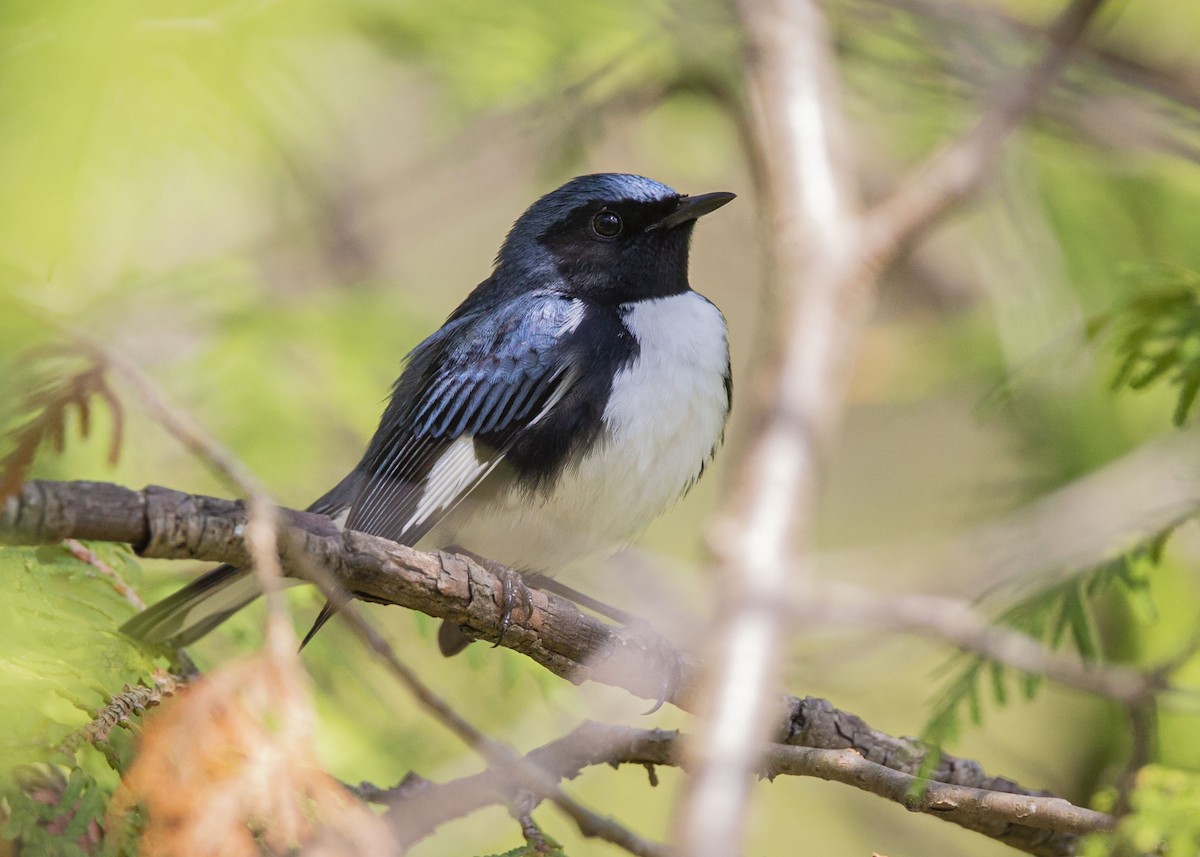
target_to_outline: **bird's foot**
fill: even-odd
[[[542,855],[554,853],[558,853],[557,843],[549,839],[532,818],[532,811],[540,801],[531,793],[526,790],[521,790],[510,806],[510,812],[520,825],[523,837],[529,850],[534,854]]]
[[[525,582],[520,573],[491,559],[481,556],[458,545],[452,545],[445,550],[467,556],[501,580],[502,590],[499,604],[501,611],[499,634],[493,647],[500,647],[511,624],[514,611],[520,606],[528,619],[534,613],[532,590]],[[534,579],[541,579],[540,575],[534,575]],[[443,653],[447,653],[444,646]]]
[[[654,704],[643,715],[649,715],[658,711],[666,701],[673,700],[680,686],[683,672],[683,658],[679,650],[644,619],[634,617],[624,624],[624,632],[633,638],[634,643],[646,653],[644,662],[648,674],[657,679],[657,694]]]
[[[511,624],[513,611],[519,606],[523,609],[526,619],[533,615],[533,602],[532,591],[525,583],[519,572],[504,566],[494,564],[489,570],[502,580],[501,613],[499,635],[494,647],[500,646]]]

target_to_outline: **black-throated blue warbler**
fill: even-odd
[[[689,243],[696,219],[735,198],[731,192],[686,196],[659,182],[628,173],[580,176],[539,199],[515,222],[496,259],[493,274],[476,287],[438,330],[412,350],[363,459],[345,478],[309,508],[347,527],[422,548],[456,546],[519,571],[554,574],[582,560],[613,552],[634,538],[695,482],[720,443],[730,406],[731,380],[725,321],[720,311],[688,285]],[[143,642],[188,645],[259,595],[256,578],[247,570],[222,565],[135,617],[121,630]],[[448,655],[467,642],[456,627],[444,626],[438,640]],[[329,617],[327,606],[306,641]]]

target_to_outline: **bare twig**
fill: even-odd
[[[984,833],[1018,825],[1070,834],[1083,834],[1111,827],[1115,819],[1106,814],[1083,808],[1057,797],[1028,795],[935,782],[889,768],[852,749],[818,749],[775,744],[765,747],[760,775],[770,778],[782,775],[808,776],[839,782],[870,792],[913,811],[935,814]],[[529,753],[524,759],[557,779],[574,779],[588,766],[602,765],[681,766],[681,736],[675,732],[587,722],[570,733]],[[408,845],[431,834],[438,826],[486,806],[503,802],[509,785],[491,771],[443,783],[433,783],[409,774],[394,790],[373,790],[364,798],[389,806],[388,815],[402,843]],[[1031,853],[1057,854],[1061,844],[1051,837],[1044,837]]]
[[[276,507],[265,488],[245,464],[204,430],[186,410],[172,403],[149,376],[123,354],[82,330],[47,315],[45,320],[80,346],[101,368],[114,372],[134,389],[148,414],[199,459],[211,468],[232,488],[246,498],[249,512],[246,528],[246,539],[252,567],[262,587],[267,605],[267,643],[271,656],[284,661],[295,658],[296,644],[294,630],[287,620],[286,605],[280,593],[283,574],[279,561],[275,535],[279,525],[276,515]]]
[[[1109,815],[1075,805],[1058,797],[1033,797],[967,787],[924,779],[877,764],[853,750],[832,750],[803,747],[775,746],[767,752],[765,769],[769,775],[788,774],[812,776],[853,786],[901,804],[912,811],[933,813],[968,828],[992,835],[998,826],[1021,825],[1062,834],[1083,834],[1110,828],[1115,820]],[[1034,849],[1030,853],[1058,854],[1061,844],[1049,842]]]

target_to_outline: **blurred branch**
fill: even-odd
[[[918,571],[929,579],[944,581],[944,592],[974,599],[994,594],[1012,600],[1118,557],[1132,545],[1200,513],[1200,434],[1187,430],[1152,440],[1092,473],[1014,511],[937,540],[916,540],[819,554],[820,578],[831,580],[855,579],[865,570],[888,569],[888,576],[904,580]]]
[[[866,282],[845,276],[851,249],[857,241],[854,183],[836,73],[824,19],[814,0],[744,0],[736,6],[745,33],[746,73],[759,180],[765,199],[764,229],[768,243],[769,294],[777,304],[755,395],[761,429],[741,461],[730,505],[709,537],[723,591],[709,648],[697,734],[688,747],[690,776],[679,793],[672,838],[682,855],[720,857],[739,852],[752,778],[763,742],[771,730],[785,639],[785,603],[791,557],[803,554],[822,458],[836,423],[859,321],[867,304]]]
[[[758,773],[769,780],[781,775],[807,776],[842,783],[870,792],[913,811],[938,815],[959,825],[1001,839],[1016,829],[1027,829],[1026,851],[1035,854],[1061,854],[1070,837],[1110,828],[1115,820],[1109,815],[1073,805],[1058,797],[1012,793],[1005,781],[992,780],[988,788],[926,780],[878,763],[854,748],[826,749],[770,744],[762,751],[763,763]],[[557,779],[574,779],[588,766],[603,765],[681,766],[684,738],[677,732],[586,722],[568,734],[529,753],[524,759]],[[357,789],[365,799],[388,806],[389,818],[404,847],[428,836],[440,825],[481,808],[506,801],[506,784],[490,770],[444,783],[433,783],[411,774],[392,790]]]
[[[97,554],[75,539],[66,539],[63,544],[74,558],[93,567],[102,575],[109,579],[114,589],[130,604],[138,610],[144,610],[146,605],[139,595],[121,576],[116,570],[99,558]]]
[[[128,543],[144,557],[197,559],[244,564],[248,558],[243,534],[247,514],[241,503],[156,488],[134,491],[107,483],[31,481],[0,509],[0,541],[17,544],[40,544],[75,538]],[[299,577],[319,566],[347,590],[381,602],[397,604],[461,624],[472,637],[494,639],[499,635],[502,581],[468,557],[439,552],[426,553],[365,534],[338,531],[326,517],[284,509],[279,517],[288,525],[278,534],[283,566]],[[524,654],[551,671],[575,683],[591,680],[623,688],[646,699],[657,698],[665,675],[674,678],[668,700],[693,711],[700,673],[696,661],[634,631],[615,628],[581,612],[566,600],[534,590],[532,615],[515,619],[502,644]],[[909,775],[916,775],[929,749],[915,739],[894,737],[872,729],[856,716],[819,699],[771,696],[768,715],[775,727],[769,737],[791,745],[831,750],[854,750],[872,763]],[[1048,793],[1026,789],[1002,778],[988,777],[977,763],[942,753],[930,779],[972,788],[1043,797]],[[1015,824],[986,834],[1035,854],[1068,855],[1074,843],[1073,834],[1049,832],[1028,824]],[[552,794],[545,781],[533,780],[538,794]],[[929,806],[928,812],[941,816],[939,806]],[[520,770],[514,779],[526,788]]]
[[[1046,31],[1047,49],[1043,57],[1013,84],[1000,92],[993,105],[971,130],[933,155],[887,199],[878,204],[864,219],[863,262],[867,270],[879,270],[889,265],[902,250],[955,205],[976,190],[997,158],[1009,134],[1017,128],[1035,104],[1053,85],[1074,54],[1088,24],[1105,0],[1072,0]]]
[[[1128,705],[1142,704],[1165,685],[1165,675],[1145,674],[1133,669],[1086,661],[1081,658],[1056,653],[1025,633],[993,624],[965,601],[942,596],[884,594],[845,584],[822,583],[801,589],[792,600],[793,620],[807,628],[819,623],[857,625],[881,631],[917,632],[944,640],[960,649],[1030,674],[1043,675],[1064,685],[1119,701]]]
[[[275,539],[279,524],[274,503],[263,485],[239,459],[204,430],[186,410],[172,403],[156,384],[138,365],[110,346],[79,328],[32,306],[21,304],[19,311],[56,331],[69,341],[66,346],[49,350],[49,354],[78,354],[88,361],[88,368],[73,379],[73,393],[66,403],[76,405],[81,415],[81,428],[86,435],[89,400],[96,395],[106,403],[114,418],[114,436],[110,460],[115,462],[122,434],[123,414],[115,395],[108,386],[107,375],[116,374],[133,389],[149,416],[213,471],[229,486],[247,499],[249,512],[246,528],[246,543],[249,549],[249,561],[263,589],[268,607],[267,638],[271,656],[284,661],[295,658],[296,644],[294,632],[285,618],[286,604],[279,595],[282,574]],[[14,481],[18,485],[28,465],[11,457],[0,463],[0,498],[5,497],[3,486]],[[47,408],[38,421],[61,421],[53,406]],[[78,378],[95,378],[80,388]],[[23,438],[30,432],[27,428],[18,434]],[[61,427],[58,436],[61,445]]]
[[[183,408],[174,405],[138,365],[113,348],[78,329],[53,319],[54,325],[92,354],[98,365],[115,373],[133,388],[150,418],[157,422],[199,459],[213,469],[220,478],[247,499],[248,511],[245,535],[249,561],[263,589],[267,608],[267,643],[270,656],[282,663],[295,660],[297,647],[294,631],[286,619],[286,605],[281,595],[282,568],[279,563],[276,536],[279,524],[275,505],[263,485],[244,463],[203,429]]]
[[[512,801],[512,782],[492,770],[442,783],[434,783],[410,773],[395,788],[384,790],[360,787],[356,790],[365,800],[388,806],[387,817],[402,847],[407,847],[431,834],[441,825],[487,806]],[[522,760],[556,781],[574,779],[587,767],[602,764],[674,765],[675,733],[661,730],[644,730],[586,722],[570,733],[525,755]]]
[[[1106,76],[1122,81],[1146,93],[1174,102],[1186,109],[1200,111],[1200,81],[1195,68],[1179,69],[1163,67],[1109,48],[1084,41],[1079,45],[1080,59],[1095,63]],[[1014,16],[1000,7],[935,0],[868,0],[872,5],[890,7],[943,23],[956,23],[964,29],[971,28],[977,30],[982,19],[1008,31],[1012,35],[1024,38],[1040,34],[1040,28]]]
[[[890,197],[860,217],[836,67],[824,17],[815,0],[742,0],[736,6],[746,37],[746,74],[766,190],[769,267],[777,306],[774,336],[754,405],[761,427],[737,473],[733,500],[716,525],[711,543],[725,591],[712,641],[698,733],[690,749],[693,772],[681,791],[672,838],[687,857],[720,857],[739,852],[751,779],[767,729],[785,641],[783,606],[791,568],[804,588],[813,581],[808,542],[823,461],[838,423],[863,326],[873,304],[876,277],[916,238],[979,185],[1007,139],[1040,96],[1053,85],[1102,0],[1072,0],[1047,32],[1049,46],[1042,59],[1004,90],[972,130],[934,155]]]

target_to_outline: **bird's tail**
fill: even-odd
[[[120,630],[129,637],[150,645],[165,644],[175,647],[188,645],[203,636],[260,595],[262,591],[254,574],[250,570],[223,565],[202,576],[172,595],[148,608],[125,623]]]

